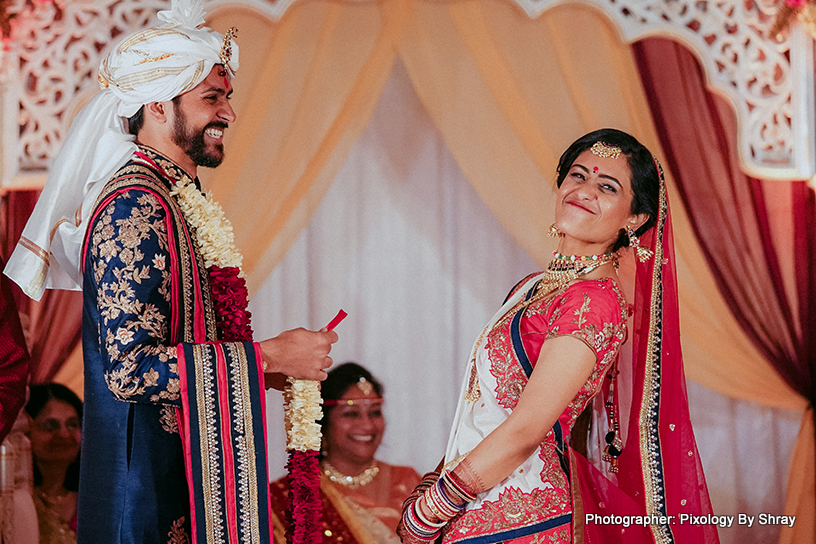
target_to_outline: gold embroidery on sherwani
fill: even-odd
[[[176,410],[173,406],[163,405],[160,410],[160,416],[159,420],[163,429],[169,433],[174,434],[178,434],[179,432],[178,422],[176,414]]]
[[[161,218],[162,209],[156,197],[150,194],[140,194],[128,217],[116,221],[116,229],[113,225],[112,216],[116,203],[112,201],[102,213],[92,232],[92,248],[94,276],[100,283],[97,302],[107,333],[104,339],[105,348],[110,360],[117,363],[113,369],[104,375],[110,391],[121,400],[129,400],[134,396],[144,394],[147,388],[157,386],[159,374],[154,368],[140,374],[136,360],[139,355],[158,355],[161,360],[167,361],[169,357],[166,346],[161,346],[168,334],[166,317],[153,305],[136,299],[134,286],[149,277],[152,267],[140,248],[141,243],[153,236],[157,239],[160,248],[166,250],[167,244],[165,225]],[[179,399],[178,379],[171,378],[167,389],[153,399],[172,401]],[[129,349],[136,332],[144,332],[161,345],[142,345]],[[129,319],[122,321],[115,332],[109,328],[111,322],[123,315],[128,315]],[[112,274],[115,281],[108,282],[102,281],[108,271]],[[122,263],[111,269],[110,262],[115,256]],[[133,198],[127,191],[119,198]],[[169,303],[169,291],[162,294]]]
[[[202,385],[197,388],[196,404],[199,415],[198,423],[200,436],[205,437],[209,447],[209,451],[203,449],[201,458],[202,470],[202,484],[204,500],[204,507],[206,512],[217,512],[221,510],[222,498],[219,491],[219,484],[221,473],[218,463],[218,456],[217,451],[221,446],[218,442],[215,399],[213,394],[214,388],[213,362],[209,346],[197,344],[193,346],[194,359],[188,363],[194,365],[196,383]],[[224,542],[224,529],[221,516],[206,516],[207,542],[216,543]]]
[[[189,228],[175,199],[163,187],[163,192],[173,213],[171,214],[179,239],[180,262],[182,267],[182,274],[184,302],[184,320],[185,328],[183,341],[192,343],[196,341],[193,335],[193,303],[194,283],[192,263],[194,258],[197,268],[205,322],[207,340],[212,341],[218,340],[215,315],[211,295],[209,276],[199,251],[190,253],[188,244],[183,239],[185,233],[189,235],[194,248],[198,246],[194,232]],[[140,145],[140,150],[162,169],[174,184],[183,184],[192,183],[190,176],[177,164],[159,154],[147,146]],[[148,172],[151,176],[155,176],[152,171],[144,167],[140,167],[143,171]]]
[[[167,544],[189,544],[190,540],[184,528],[185,517],[182,517],[171,524],[171,528],[167,535],[169,539]]]
[[[184,233],[189,232],[180,209],[163,181],[148,167],[138,164],[130,164],[120,170],[97,199],[97,205],[115,192],[125,189],[117,198],[129,198],[131,187],[140,194],[130,216],[112,225],[113,203],[102,211],[97,219],[91,239],[91,250],[94,256],[94,279],[101,283],[111,258],[120,258],[126,265],[123,271],[117,271],[116,280],[100,291],[100,310],[106,323],[118,317],[121,311],[139,316],[102,340],[112,360],[119,357],[137,329],[147,329],[150,335],[158,339],[159,346],[139,347],[136,351],[143,349],[159,356],[162,361],[176,358],[175,347],[166,345],[170,339],[166,317],[159,314],[154,306],[136,301],[131,284],[137,284],[153,271],[161,273],[161,283],[158,292],[166,300],[170,300],[172,278],[169,263],[157,259],[155,254],[145,255],[139,250],[139,243],[151,232],[156,234],[161,250],[168,248],[167,223],[159,219],[158,214],[163,210],[156,196],[139,191],[142,187],[158,194],[168,207],[167,214],[177,236],[178,262],[182,285],[180,289],[183,308],[179,321],[183,328],[179,341],[194,343],[194,301],[196,284],[192,271],[197,267],[207,340],[218,340],[207,272],[198,254],[192,254]],[[131,356],[122,362],[122,367],[107,377],[109,388],[121,400],[129,400],[132,396],[141,394],[159,378],[153,370],[140,377],[132,374],[136,370],[135,357]],[[161,166],[172,180],[189,179],[183,169],[148,148],[140,146],[140,150]],[[174,401],[179,399],[180,389],[178,378],[170,378],[166,390],[152,396],[151,402]],[[195,244],[195,238],[190,234],[190,243]],[[114,239],[118,229],[119,237]]]

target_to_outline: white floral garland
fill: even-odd
[[[221,206],[213,199],[211,194],[204,195],[193,183],[183,181],[173,185],[171,195],[175,197],[187,222],[195,232],[198,245],[207,268],[214,265],[221,268],[234,267],[239,269],[239,276],[244,277],[241,270],[242,256],[234,243],[234,232],[230,221],[226,217]],[[322,417],[320,390],[317,381],[297,379],[290,377],[284,395],[285,423],[287,438],[287,449],[300,451],[319,450],[322,436],[320,425],[315,422]],[[262,365],[266,371],[266,362]]]
[[[284,392],[285,427],[287,438],[287,449],[299,451],[319,451],[322,437],[321,426],[315,422],[322,418],[321,399],[318,381],[290,378]]]
[[[213,265],[223,268],[234,267],[240,270],[242,263],[242,256],[235,244],[233,229],[230,221],[226,217],[220,205],[212,198],[211,194],[204,195],[193,183],[186,183],[180,182],[171,188],[171,195],[175,196],[185,218],[195,232],[200,251],[205,262],[205,266],[210,269]],[[242,271],[239,275],[243,277]]]

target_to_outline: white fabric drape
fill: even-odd
[[[250,305],[257,338],[266,338],[293,326],[322,327],[342,306],[350,315],[337,329],[340,339],[331,353],[336,363],[353,360],[369,368],[385,385],[387,432],[377,457],[391,463],[412,465],[421,472],[432,469],[443,456],[465,363],[478,333],[515,283],[538,267],[488,210],[453,159],[417,97],[402,64],[397,61],[370,122],[312,220],[283,261],[254,296]],[[692,418],[716,515],[783,513],[787,465],[800,420],[800,412],[760,407],[753,403],[728,398],[696,384],[688,384]],[[270,474],[274,479],[284,474],[285,457],[280,394],[269,392]],[[723,544],[772,542],[779,530],[772,526],[737,527],[719,530]]]
[[[382,95],[370,123],[310,223],[285,258],[251,300],[255,338],[263,338],[298,325],[317,329],[329,321],[341,306],[350,315],[337,329],[340,339],[331,353],[336,363],[353,360],[369,368],[385,385],[386,436],[378,454],[385,461],[412,465],[421,471],[431,470],[443,456],[466,359],[475,337],[515,283],[537,267],[492,215],[457,166],[414,93],[404,69],[399,63]],[[270,450],[271,476],[282,475],[284,459],[279,395],[270,392]]]

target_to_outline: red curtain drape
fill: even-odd
[[[736,144],[737,126],[731,105],[706,90],[704,75],[692,53],[678,43],[659,38],[650,38],[637,43],[633,48],[666,159],[692,221],[695,233],[708,259],[719,288],[736,319],[763,355],[790,387],[809,401],[811,410],[816,399],[816,291],[816,197],[813,190],[805,181],[785,182],[758,179],[745,175],[740,169]]]
[[[31,383],[46,383],[51,381],[65,361],[81,340],[82,294],[77,291],[47,290],[40,301],[36,302],[25,296],[15,283],[13,289],[24,326],[31,355],[30,369],[31,375]],[[2,230],[2,258],[7,259],[14,247],[29,217],[39,195],[39,191],[11,191],[4,199]]]
[[[736,128],[721,117],[722,106],[705,88],[704,77],[696,60],[683,46],[665,39],[651,38],[634,45],[634,50],[668,165],[673,173],[697,235],[721,290],[737,320],[773,366],[792,388],[812,401],[816,398],[813,367],[816,362],[816,285],[814,281],[814,258],[816,254],[814,192],[804,181],[791,183],[793,253],[775,247],[765,192],[767,184],[778,183],[749,177],[740,170],[735,147]],[[793,259],[796,291],[792,301],[786,291],[782,268],[785,259]]]

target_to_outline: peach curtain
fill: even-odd
[[[223,7],[212,16],[210,24],[221,31],[232,25],[241,27],[242,65],[236,84],[235,106],[239,117],[230,136],[227,159],[208,182],[232,218],[238,243],[244,253],[251,291],[258,287],[286,252],[310,218],[367,123],[397,54],[401,57],[420,98],[463,172],[500,222],[541,266],[547,262],[554,243],[544,236],[554,214],[552,183],[559,154],[576,136],[609,125],[631,132],[661,157],[662,153],[630,48],[605,14],[583,4],[561,5],[532,20],[508,0],[385,0],[366,2],[297,2],[277,24],[246,8]],[[753,346],[727,308],[698,245],[671,178],[668,185],[673,206],[681,298],[681,316],[687,376],[723,394],[775,407],[805,409],[806,403],[785,384]],[[814,432],[804,424],[794,459],[809,459],[808,470],[813,473],[813,442],[801,438]],[[811,490],[799,487],[796,480],[789,486],[788,503],[813,499]]]
[[[602,13],[580,4],[559,6],[532,20],[511,3],[498,0],[475,0],[452,2],[420,2],[399,50],[419,95],[463,171],[499,220],[540,264],[548,262],[553,243],[544,236],[553,218],[554,200],[551,188],[559,153],[578,135],[603,126],[614,126],[633,133],[660,156],[660,147],[629,46],[623,43],[615,27]],[[678,243],[678,266],[682,281],[684,342],[689,377],[730,396],[759,401],[769,406],[802,409],[803,403],[790,399],[791,391],[750,344],[724,304],[690,228],[673,185],[669,179]],[[728,362],[740,360],[741,372],[735,375]],[[723,361],[723,365],[713,365],[710,361]]]
[[[396,56],[395,46],[412,8],[412,1],[394,0],[381,2],[298,2],[276,23],[249,8],[230,6],[214,11],[207,24],[221,32],[234,25],[240,29],[241,67],[236,79],[234,105],[238,116],[227,145],[225,163],[201,177],[223,205],[234,226],[238,246],[242,248],[250,292],[255,290],[281,259],[311,217],[354,144],[366,126]]]

